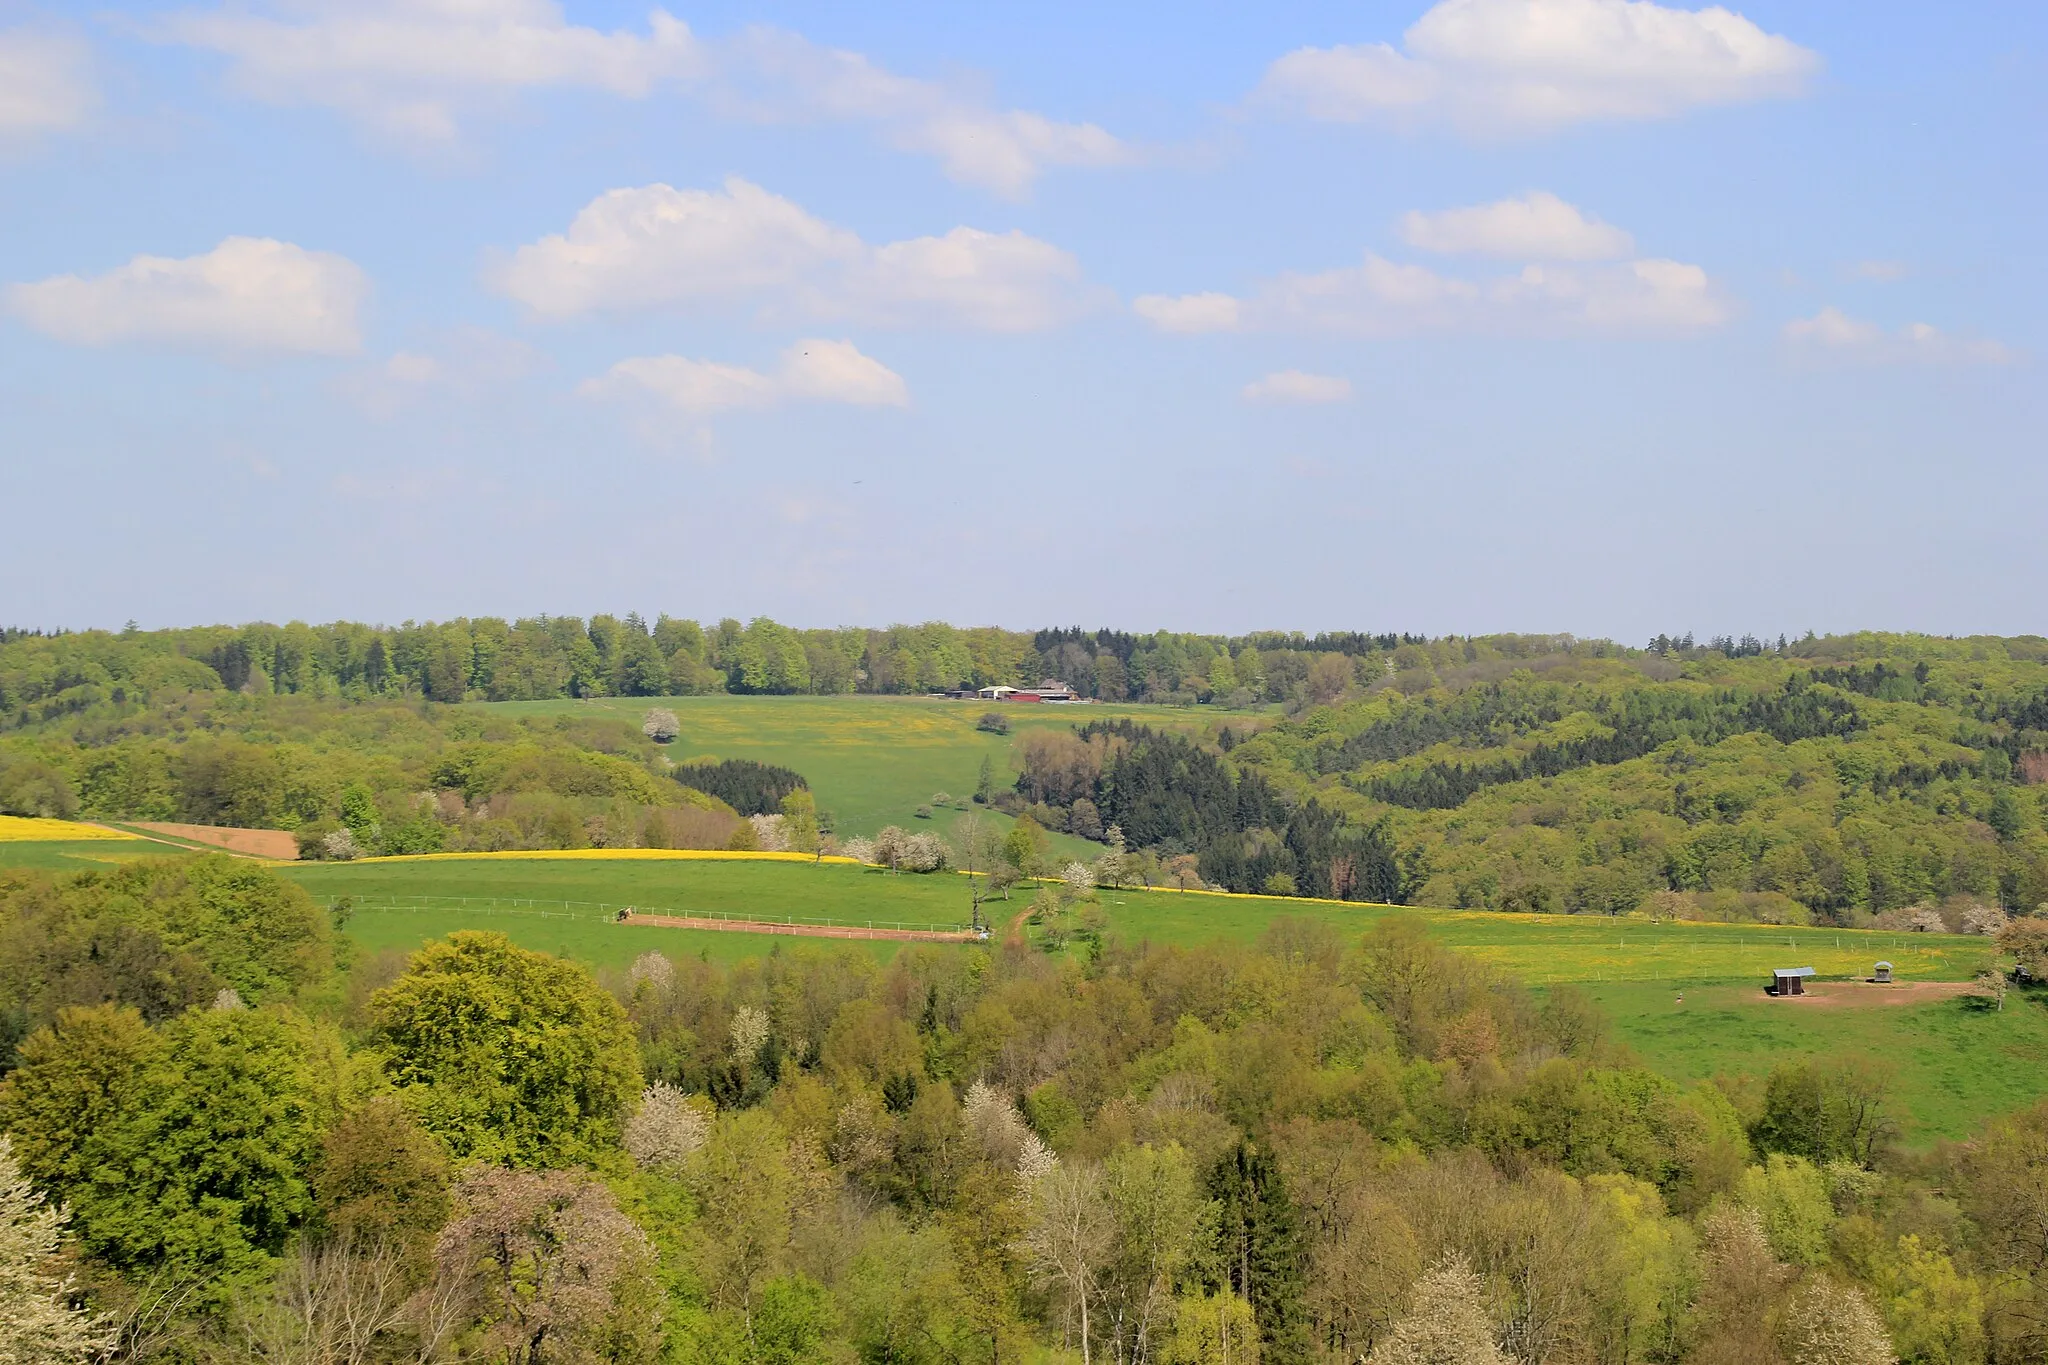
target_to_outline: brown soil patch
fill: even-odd
[[[1864,1007],[1921,1004],[1975,993],[1978,989],[1973,982],[1897,982],[1886,984],[1858,981],[1845,982],[1809,982],[1802,996],[1773,997],[1759,992],[1759,998],[1770,1004],[1797,1005],[1803,1003],[1824,1007]]]
[[[640,914],[636,913],[626,918],[623,923],[633,925],[845,939],[960,943],[976,941],[977,936],[968,930],[954,932],[872,928],[850,925],[809,925]]]
[[[296,860],[298,856],[297,842],[293,834],[278,830],[219,827],[177,823],[151,822],[135,822],[136,828],[204,844],[242,855],[280,860]]]

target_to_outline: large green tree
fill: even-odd
[[[501,933],[458,932],[419,951],[402,977],[372,998],[374,1042],[401,1097],[426,1129],[441,1139],[454,1157],[515,1166],[561,1166],[595,1163],[617,1148],[621,1125],[642,1084],[636,1043],[623,1009],[577,965],[516,947]]]
[[[55,1025],[32,1036],[21,1048],[21,1065],[0,1088],[0,1117],[16,1137],[25,1171],[70,1204],[81,1240],[93,1252],[121,1268],[169,1267],[229,1281],[261,1272],[315,1209],[307,1173],[339,1109],[350,1068],[335,1032],[284,1008],[193,1010],[151,1032],[132,1009],[102,1007],[64,1010]]]

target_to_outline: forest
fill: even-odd
[[[1238,637],[928,626],[797,633],[767,620],[714,626],[628,615],[372,628],[346,624],[43,634],[11,630],[0,645],[0,812],[255,826],[299,831],[306,855],[599,846],[727,847],[805,781],[800,767],[760,773],[696,753],[684,786],[654,732],[618,716],[515,714],[453,704],[464,699],[722,691],[901,691],[1060,676],[1094,697],[1155,702],[1142,719],[1074,710],[1072,727],[1018,731],[1008,774],[985,773],[975,799],[1081,840],[1121,834],[1145,871],[1175,863],[1179,884],[1444,907],[1985,931],[2048,902],[2048,640],[1872,634],[1799,640],[1661,635],[1644,649],[1563,636],[1253,635]]]
[[[490,933],[460,932],[408,954],[355,952],[330,908],[260,865],[208,854],[71,874],[0,873],[0,1008],[9,1022],[0,1115],[0,1334],[23,1360],[366,1362],[1082,1362],[1433,1365],[2006,1363],[2048,1361],[2048,1103],[1931,1151],[1901,1147],[1883,1058],[1789,1056],[1772,1071],[1680,1086],[1637,1066],[1587,999],[1566,986],[1537,995],[1397,916],[1354,938],[1283,916],[1252,949],[1105,945],[1060,958],[1013,946],[770,954],[725,967],[651,951],[603,978]]]

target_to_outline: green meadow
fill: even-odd
[[[1197,723],[1194,713],[1182,708],[1129,705],[1009,705],[912,697],[719,695],[675,698],[629,697],[474,704],[480,709],[523,715],[611,715],[638,723],[649,709],[662,706],[675,712],[682,731],[668,752],[678,764],[699,757],[746,759],[788,767],[804,775],[841,834],[871,834],[885,826],[926,827],[914,812],[942,792],[964,807],[975,792],[981,761],[990,759],[998,788],[1013,782],[1010,748],[1019,736],[1035,728],[1066,729],[1090,720],[1129,716],[1159,728],[1189,728]],[[980,717],[993,709],[1007,715],[1013,730],[1007,736],[976,729]],[[1101,848],[1057,833],[1053,842],[1063,853],[1093,857]],[[930,823],[944,833],[956,813],[937,809]]]
[[[1129,942],[1250,944],[1278,917],[1312,918],[1354,937],[1388,914],[1417,915],[1445,945],[1479,956],[1538,989],[1567,982],[1587,989],[1609,1013],[1617,1036],[1653,1068],[1683,1082],[1720,1074],[1760,1076],[1793,1057],[1873,1056],[1890,1062],[1910,1143],[1961,1136],[1981,1120],[2032,1102],[2048,1089],[2048,997],[2014,991],[2001,1012],[1973,996],[1902,1005],[1849,1006],[1769,1001],[1760,990],[1772,966],[1814,966],[1823,978],[1862,978],[1880,958],[1893,962],[1901,981],[1967,981],[1990,957],[1985,940],[1955,936],[1435,911],[1164,891],[1105,889],[1098,893],[1109,936]],[[619,925],[611,918],[621,906],[689,914],[941,927],[964,923],[969,913],[969,879],[957,874],[910,876],[833,864],[586,857],[440,858],[279,865],[279,871],[325,902],[349,896],[355,907],[346,932],[364,952],[404,951],[460,928],[485,928],[600,969],[619,969],[648,949],[724,963],[769,953],[855,951],[887,960],[905,944]],[[0,865],[75,870],[174,850],[142,842],[0,843]],[[985,907],[998,927],[1026,910],[1031,889]]]

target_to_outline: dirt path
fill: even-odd
[[[1922,1004],[1976,993],[1979,988],[1972,982],[1898,982],[1886,984],[1858,981],[1842,982],[1808,982],[1802,995],[1773,998],[1758,991],[1757,1000],[1772,1005],[1856,1008]]]
[[[222,827],[162,822],[132,822],[134,828],[206,845],[242,855],[286,861],[296,860],[298,856],[297,842],[293,834],[279,830]]]
[[[809,925],[640,914],[635,913],[626,918],[622,923],[633,925],[845,939],[959,943],[976,941],[977,936],[969,931],[938,931],[870,928],[851,925]]]

